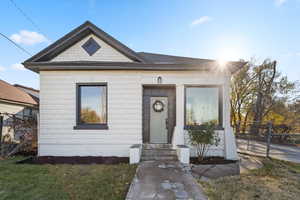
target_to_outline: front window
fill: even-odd
[[[216,126],[221,127],[222,121],[222,92],[221,87],[217,86],[189,86],[185,88],[185,127],[188,128],[197,126],[200,127],[205,123],[212,122],[216,124]]]
[[[77,87],[77,128],[107,128],[107,84],[78,84]]]

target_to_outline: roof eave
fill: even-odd
[[[199,64],[164,64],[146,63],[124,62],[93,62],[80,61],[76,62],[24,62],[23,65],[28,69],[35,72],[44,71],[48,71],[71,70],[141,70],[162,71],[212,71],[218,69],[218,64],[215,62],[210,62]],[[232,74],[242,68],[246,63],[244,62],[236,62],[227,64],[227,66]]]

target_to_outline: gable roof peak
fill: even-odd
[[[42,62],[49,61],[56,56],[68,48],[88,35],[93,34],[98,37],[116,50],[118,51],[135,62],[139,62],[143,63],[147,61],[141,56],[134,51],[123,44],[99,28],[91,22],[87,20],[82,24],[68,33],[64,36],[35,55],[25,61],[24,64],[31,62]]]

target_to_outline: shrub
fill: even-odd
[[[217,146],[219,145],[220,141],[220,139],[218,135],[215,131],[215,123],[209,122],[202,125],[201,124],[201,128],[192,128],[188,129],[189,137],[191,145],[192,145],[196,148],[196,152],[198,160],[201,161],[204,159],[210,147],[214,145]]]

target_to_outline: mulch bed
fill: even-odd
[[[193,157],[189,159],[191,164],[197,164],[195,165],[200,164],[205,165],[205,164],[209,165],[207,164],[226,164],[235,163],[238,161],[234,160],[227,160],[222,157],[207,157],[203,159],[205,160],[199,161],[197,157]]]
[[[21,164],[112,164],[129,163],[129,158],[127,157],[111,157],[91,156],[83,156],[85,157],[79,156],[70,157],[56,156],[41,156],[39,157],[30,157],[24,160],[19,161],[16,163]]]

